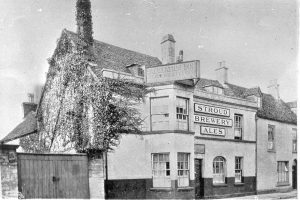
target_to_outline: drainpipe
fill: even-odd
[[[105,152],[105,182],[104,186],[105,192],[105,199],[107,199],[107,187],[106,184],[107,186],[108,176],[108,165],[107,156],[108,158],[107,153],[107,149]]]
[[[257,182],[258,184],[257,175],[257,139],[258,133],[257,129],[258,131],[257,122],[258,118],[256,113],[255,115],[255,178],[256,182],[255,187],[255,193],[257,196]]]

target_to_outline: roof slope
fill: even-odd
[[[24,120],[7,135],[1,140],[0,141],[1,142],[5,143],[19,138],[36,132],[37,130],[37,125],[36,112],[32,111],[24,118]]]
[[[162,63],[158,58],[137,52],[126,49],[109,44],[100,41],[94,40],[94,48],[93,48],[95,59],[96,57],[96,62],[98,66],[93,69],[97,75],[100,73],[101,69],[105,68],[123,72],[130,73],[127,67],[133,64],[144,65],[147,67],[159,65]],[[63,33],[66,33],[71,40],[76,44],[80,43],[80,39],[78,37],[76,33],[64,29]]]
[[[295,113],[291,111],[290,106],[289,108],[288,104],[281,100],[276,100],[272,95],[263,93],[262,100],[262,108],[258,110],[257,115],[258,117],[266,119],[272,120],[289,123],[296,124],[297,124],[297,117]]]

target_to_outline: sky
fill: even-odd
[[[215,79],[215,70],[218,66],[218,62],[225,60],[228,68],[229,82],[235,84],[246,87],[260,86],[262,91],[266,92],[270,80],[277,79],[280,86],[280,97],[285,101],[293,101],[297,99],[298,24],[298,4],[296,0],[175,0],[91,0],[94,39],[157,57],[161,58],[160,42],[163,36],[169,33],[173,35],[176,41],[176,55],[180,50],[184,50],[184,61],[200,59],[201,77]],[[22,102],[27,101],[27,93],[33,93],[36,87],[43,84],[48,70],[47,58],[51,57],[56,46],[56,42],[64,28],[76,32],[75,11],[76,0],[0,0],[0,139],[9,133],[23,118]]]

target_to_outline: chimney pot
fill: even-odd
[[[279,90],[279,84],[277,83],[277,79],[276,79],[269,81],[268,92],[268,93],[273,96],[276,100],[279,100],[280,99]]]

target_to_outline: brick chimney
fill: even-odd
[[[91,4],[90,0],[77,0],[76,7],[76,13],[77,29],[77,33],[80,38],[88,44],[88,46],[92,46],[93,44],[93,38],[92,21],[91,8]]]
[[[183,62],[183,50],[180,50],[179,52],[179,56],[177,58],[177,62]]]
[[[36,111],[37,107],[37,105],[38,104],[34,103],[34,94],[30,93],[28,95],[28,102],[24,102],[22,103],[24,115],[24,119],[31,111]]]
[[[176,42],[173,36],[174,35],[168,34],[162,38],[161,47],[162,64],[176,63],[175,62],[175,42]]]
[[[279,90],[279,84],[277,83],[277,79],[273,79],[275,80],[271,80],[269,83],[268,89],[268,93],[273,96],[276,100],[279,100],[280,99]]]
[[[215,70],[216,72],[216,78],[223,86],[226,83],[228,83],[228,67],[227,69],[225,61],[221,61],[223,62],[219,62],[219,67]]]

